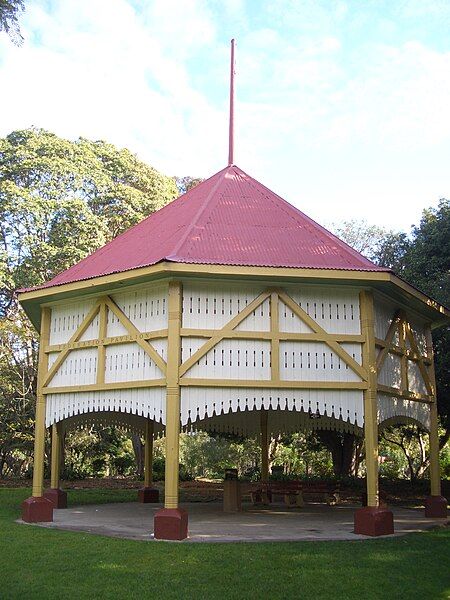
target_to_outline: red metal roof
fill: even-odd
[[[106,245],[40,287],[50,287],[152,265],[164,260],[180,263],[331,269],[367,271],[387,271],[370,261],[236,166],[232,165],[225,168],[125,232]]]

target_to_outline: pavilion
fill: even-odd
[[[165,506],[155,514],[155,538],[182,539],[188,535],[188,514],[178,507],[179,434],[181,428],[262,436],[263,480],[268,478],[267,441],[269,435],[315,427],[355,432],[365,437],[368,506],[355,511],[355,533],[378,535],[394,532],[392,512],[378,503],[378,430],[386,424],[413,422],[430,431],[430,494],[426,506],[427,517],[445,517],[447,505],[440,488],[436,395],[431,329],[449,323],[449,311],[386,269],[374,264],[236,166],[231,152],[228,166],[42,286],[19,292],[19,300],[40,335],[32,498],[25,500],[22,515],[27,522],[51,521],[53,508],[66,506],[66,497],[59,484],[60,449],[66,430],[90,423],[121,426],[145,436],[145,481],[139,497],[142,502],[159,501],[151,480],[152,442],[155,433],[166,431]],[[43,490],[44,446],[47,427],[52,431],[51,490]]]

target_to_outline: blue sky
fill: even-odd
[[[407,229],[419,220],[422,209],[450,195],[449,143],[450,133],[450,0],[347,0],[276,0],[269,2],[250,0],[28,0],[21,21],[25,44],[16,49],[4,34],[0,34],[0,136],[33,124],[74,140],[79,136],[107,140],[136,152],[140,158],[168,174],[208,176],[225,165],[227,157],[227,125],[229,39],[237,38],[236,164],[318,221],[325,224],[356,218],[396,229]]]

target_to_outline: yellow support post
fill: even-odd
[[[170,281],[168,292],[168,325],[167,368],[166,379],[167,383],[166,400],[166,450],[165,473],[165,508],[155,514],[155,525],[154,534],[157,539],[183,539],[187,537],[187,528],[188,520],[186,511],[178,509],[179,471],[179,446],[180,424],[180,384],[181,338],[180,334],[182,315],[182,286],[180,281]]]
[[[54,508],[67,508],[67,493],[60,488],[60,472],[62,452],[63,439],[60,423],[53,423],[52,427],[51,446],[51,484],[50,489],[44,492],[44,497],[51,501]]]
[[[431,361],[428,367],[428,371],[432,394],[431,396],[430,413],[429,450],[429,466],[431,495],[425,500],[425,516],[431,518],[447,518],[447,502],[446,498],[442,496],[441,491],[440,469],[439,462],[439,445],[438,422],[436,391],[436,384],[434,364],[434,357],[431,330],[427,329],[426,333],[427,343],[427,354]]]
[[[58,489],[60,484],[60,471],[61,449],[61,438],[59,429],[57,424],[55,422],[52,426],[52,434],[51,457],[51,489]]]
[[[45,447],[45,436],[46,432],[45,423],[46,400],[45,396],[42,392],[43,385],[48,369],[48,355],[45,350],[49,343],[51,312],[49,307],[42,308],[37,380],[37,394],[35,424],[34,461],[33,470],[33,474],[32,497],[25,500],[22,506],[22,517],[24,521],[31,522],[44,522],[53,520],[53,504],[43,496]]]
[[[180,327],[181,323],[181,284],[177,282],[169,282],[169,312],[168,335],[167,364],[166,418],[166,451],[165,474],[165,508],[172,509],[178,508],[179,468],[179,445],[180,423],[180,397],[179,372],[181,349]]]
[[[363,392],[364,413],[365,458],[366,466],[367,506],[356,511],[354,521],[355,533],[372,536],[385,535],[394,532],[392,512],[379,506],[378,471],[378,433],[377,400],[377,369],[375,335],[374,303],[372,291],[360,291],[360,314],[361,332],[364,336],[362,352],[362,366],[366,370],[368,386]]]
[[[159,490],[153,487],[153,475],[152,471],[153,467],[153,446],[154,424],[153,420],[147,419],[145,427],[144,438],[144,487],[138,491],[138,500],[143,503],[152,503],[159,502]]]
[[[378,434],[377,411],[377,371],[376,366],[373,303],[373,296],[367,292],[361,292],[360,298],[361,329],[365,336],[362,355],[363,357],[363,367],[368,371],[368,389],[364,390],[364,419],[365,451],[367,486],[367,506],[378,507],[379,501],[378,478]]]

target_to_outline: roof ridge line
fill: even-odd
[[[63,273],[70,270],[84,262],[93,255],[103,254],[108,251],[108,247],[114,243],[123,236],[128,235],[131,230],[139,228],[157,214],[161,214],[163,212],[172,211],[177,205],[184,202],[186,196],[190,195],[190,193],[194,188],[178,196],[160,208],[152,212],[136,223],[123,231],[114,238],[110,240],[105,244],[73,265],[57,273],[48,283]],[[198,184],[195,188],[201,186],[226,169],[224,168]]]
[[[223,172],[224,173],[231,167],[227,166],[215,175],[219,175],[218,180],[210,191],[205,200],[201,205],[190,224],[187,228],[185,232],[174,248],[171,253],[166,256],[166,259],[170,260],[175,257],[177,253],[186,241],[190,233],[195,226],[206,209],[222,181]]]
[[[380,271],[385,270],[383,271],[393,272],[392,269],[378,265],[366,257],[329,230],[310,217],[305,213],[270,189],[258,180],[254,178],[244,171],[240,169],[243,174],[248,178],[248,182],[251,186],[253,181],[256,183],[267,192],[275,196],[284,205],[298,213],[303,217],[311,224],[318,228],[328,239],[337,240],[340,244],[344,245],[347,250],[350,251],[354,258],[363,258]]]

